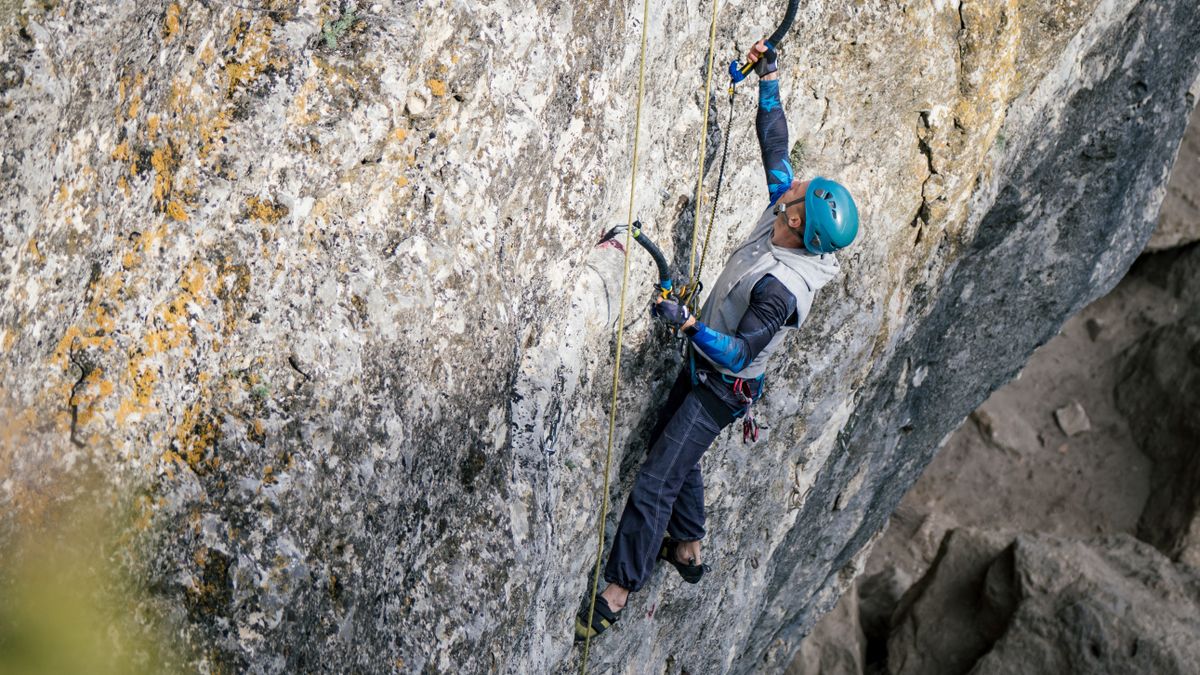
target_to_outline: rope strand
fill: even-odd
[[[586,626],[584,651],[581,666],[581,674],[586,675],[590,650],[590,641],[603,552],[605,524],[607,518],[609,485],[619,388],[619,381],[624,325],[626,292],[628,284],[634,215],[641,110],[643,99],[649,0],[644,0],[640,52],[639,74],[632,158],[628,220],[630,224],[626,231],[624,270],[621,289],[615,360],[604,472],[601,513],[598,525],[598,542],[595,568],[592,582],[590,606]]]
[[[715,59],[715,39],[719,4],[718,0],[713,0],[713,8],[711,20],[708,50],[708,62],[703,105],[702,124],[699,145],[699,153],[693,231],[687,286],[684,287],[690,292],[698,276],[694,273],[696,266],[696,258],[695,254],[700,222],[707,134],[709,105],[711,100],[711,84]]]

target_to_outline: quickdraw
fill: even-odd
[[[757,442],[760,428],[754,416],[752,407],[755,400],[753,392],[748,383],[753,381],[758,383],[758,391],[760,395],[763,384],[763,375],[753,380],[748,380],[741,378],[734,378],[732,389],[739,401],[743,406],[742,414],[743,418],[743,444]]]

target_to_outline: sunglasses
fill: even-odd
[[[793,207],[804,205],[805,197],[799,199],[791,202],[785,203],[780,202],[775,205],[774,212],[777,215],[786,213],[787,220],[795,220],[804,221],[804,212],[803,208],[793,209]]]

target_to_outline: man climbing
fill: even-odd
[[[739,417],[748,417],[750,405],[762,395],[767,358],[782,344],[785,329],[797,329],[808,313],[816,291],[838,274],[839,266],[833,252],[851,244],[858,232],[857,209],[847,189],[821,176],[805,182],[794,179],[788,156],[788,131],[780,100],[776,51],[759,40],[747,55],[760,79],[756,127],[769,189],[769,204],[745,242],[732,255],[712,289],[697,321],[683,304],[660,298],[652,310],[659,318],[681,329],[691,340],[691,365],[684,368],[671,390],[651,434],[650,449],[629,496],[605,568],[606,588],[595,599],[594,614],[587,601],[575,621],[576,641],[599,634],[616,622],[631,593],[640,590],[648,580],[658,559],[667,561],[689,583],[698,583],[708,567],[702,563],[700,543],[706,532],[700,458],[722,429]]]

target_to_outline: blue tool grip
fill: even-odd
[[[750,69],[747,69],[744,73],[736,60],[729,64],[729,72],[731,79],[731,83],[736,84],[742,82],[746,77]],[[752,67],[752,64],[746,64],[749,65]]]

